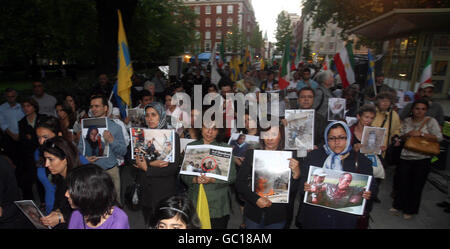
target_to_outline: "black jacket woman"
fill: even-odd
[[[136,157],[136,162],[134,166],[139,169],[137,181],[143,186],[141,204],[146,226],[147,228],[150,223],[152,215],[160,201],[176,194],[177,176],[179,171],[180,157],[180,144],[179,137],[175,132],[175,161],[171,163],[158,159],[149,161],[138,155]],[[166,113],[163,105],[158,102],[153,102],[145,106],[145,123],[148,128],[153,129],[167,129]]]
[[[306,182],[308,177],[309,166],[323,167],[327,169],[344,171],[352,173],[356,173],[368,175],[372,175],[372,162],[363,155],[353,150],[351,144],[352,136],[347,124],[341,121],[336,121],[331,123],[326,127],[324,135],[325,139],[325,146],[310,152],[301,166],[300,186],[304,186],[303,192],[311,191],[311,186]],[[306,204],[301,199],[302,210],[300,219],[304,228],[309,229],[354,229],[358,228],[358,223],[360,216],[322,207]],[[370,195],[374,193],[375,185],[373,180],[370,189],[364,191],[362,197],[367,200],[365,210],[366,215],[371,209]]]
[[[242,196],[245,201],[244,214],[246,229],[280,229],[284,228],[288,217],[288,204],[280,203],[273,203],[266,197],[262,197],[252,191],[251,184],[252,171],[253,167],[254,150],[252,149],[247,151],[239,172],[237,177],[236,186],[238,193]],[[284,146],[284,126],[273,126],[263,133],[260,145],[262,150],[283,150]],[[293,181],[299,178],[300,174],[299,162],[296,159],[290,158],[289,166],[292,172],[290,181]]]

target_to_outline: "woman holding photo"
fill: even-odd
[[[278,203],[274,204],[266,197],[260,197],[257,193],[253,192],[249,180],[252,176],[254,151],[255,150],[251,149],[247,151],[236,181],[236,186],[238,193],[242,196],[245,201],[244,214],[245,225],[247,229],[284,229],[288,217],[288,204]],[[271,128],[262,130],[261,134],[263,135],[260,140],[260,144],[261,150],[283,150],[284,146],[284,128],[281,124],[277,126],[272,126]],[[300,174],[299,162],[295,159],[291,158],[289,164],[292,174],[291,181],[299,178]]]
[[[149,227],[151,219],[156,207],[161,200],[176,194],[177,186],[177,176],[179,171],[180,155],[180,144],[179,137],[175,132],[175,161],[172,163],[157,159],[147,160],[144,155],[137,154],[134,166],[138,169],[138,175],[137,180],[143,188],[141,199],[142,210],[146,227]],[[166,114],[164,107],[160,102],[153,102],[144,107],[145,114],[144,119],[146,128],[153,129],[167,129]]]
[[[325,141],[325,145],[318,149],[309,152],[305,160],[301,166],[301,186],[304,185],[304,191],[311,192],[311,185],[307,182],[309,166],[314,166],[328,169],[368,175],[372,175],[372,162],[363,155],[353,150],[351,145],[352,137],[350,130],[345,122],[339,121],[334,121],[327,126],[324,133]],[[359,227],[358,222],[360,217],[368,225],[368,216],[359,216],[327,208],[301,203],[302,209],[300,216],[304,228],[309,229],[355,229]],[[370,200],[371,195],[375,188],[375,184],[372,184],[370,190],[365,190],[362,195],[363,199]],[[365,214],[369,213],[371,209],[370,202],[366,202]]]
[[[212,229],[226,229],[227,227],[231,212],[230,185],[234,183],[236,178],[236,171],[234,162],[234,158],[232,158],[228,177],[228,181],[220,180],[212,177],[208,177],[203,174],[199,176],[181,175],[182,181],[187,185],[188,189],[187,195],[193,202],[196,207],[200,184],[203,184],[207,198]],[[231,147],[227,144],[219,141],[218,137],[219,133],[225,134],[218,129],[213,122],[209,123],[204,122],[200,134],[201,138],[198,140],[190,143],[187,145],[201,145],[206,144],[224,147]]]
[[[55,228],[66,229],[67,225],[73,210],[65,196],[65,192],[67,191],[67,184],[66,180],[67,176],[72,170],[74,168],[80,165],[78,149],[73,144],[62,137],[58,136],[47,140],[41,147],[41,156],[45,161],[45,165],[54,177],[54,181],[56,186],[54,206],[50,214],[42,218],[41,219],[41,223],[46,226],[50,226]]]
[[[425,185],[430,169],[430,162],[431,156],[418,152],[416,152],[403,148],[401,152],[400,161],[394,177],[398,182],[397,189],[392,208],[389,210],[395,215],[400,215],[400,211],[403,211],[403,219],[410,219],[419,212],[422,191]],[[412,116],[405,119],[401,130],[401,139],[404,141],[411,137],[422,137],[430,141],[439,142],[443,140],[443,136],[438,123],[434,118],[426,116],[429,106],[429,102],[424,99],[417,99],[411,106]]]

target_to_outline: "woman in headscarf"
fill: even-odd
[[[368,175],[372,175],[372,162],[363,155],[353,150],[351,144],[351,133],[347,124],[341,121],[336,121],[331,123],[326,127],[324,135],[325,139],[325,145],[318,149],[311,151],[307,156],[305,160],[301,165],[301,183],[304,187],[305,192],[311,190],[311,185],[307,183],[309,168],[311,165],[328,169]],[[354,229],[358,228],[358,220],[359,216],[331,209],[301,203],[302,206],[301,219],[304,228],[334,229]],[[371,195],[374,191],[375,184],[373,182],[369,190],[364,190],[362,197],[369,201]],[[370,201],[366,203],[365,214],[371,211],[371,204]]]
[[[175,159],[173,163],[156,159],[148,160],[142,155],[136,155],[136,162],[134,166],[139,169],[137,181],[143,187],[141,199],[142,210],[146,226],[148,227],[155,209],[160,201],[176,194],[177,184],[177,176],[179,171],[180,157],[180,144],[179,137],[175,132]],[[148,129],[167,129],[166,113],[163,105],[158,102],[153,102],[145,106],[145,124]]]

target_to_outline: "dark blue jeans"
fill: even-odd
[[[286,221],[283,221],[279,223],[270,224],[268,225],[264,225],[264,216],[263,216],[260,221],[261,222],[257,223],[251,220],[246,217],[245,218],[246,229],[283,229],[286,223]]]

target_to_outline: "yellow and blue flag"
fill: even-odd
[[[374,72],[375,68],[375,62],[373,57],[370,52],[370,50],[368,50],[368,67],[367,84],[369,86],[371,86],[375,81],[373,77]]]
[[[126,117],[126,106],[131,106],[131,92],[132,82],[131,78],[133,74],[133,70],[125,31],[123,24],[122,17],[120,10],[118,10],[118,63],[117,82],[115,85],[113,90],[116,96],[116,100],[119,96],[121,101],[117,101],[122,117]]]

